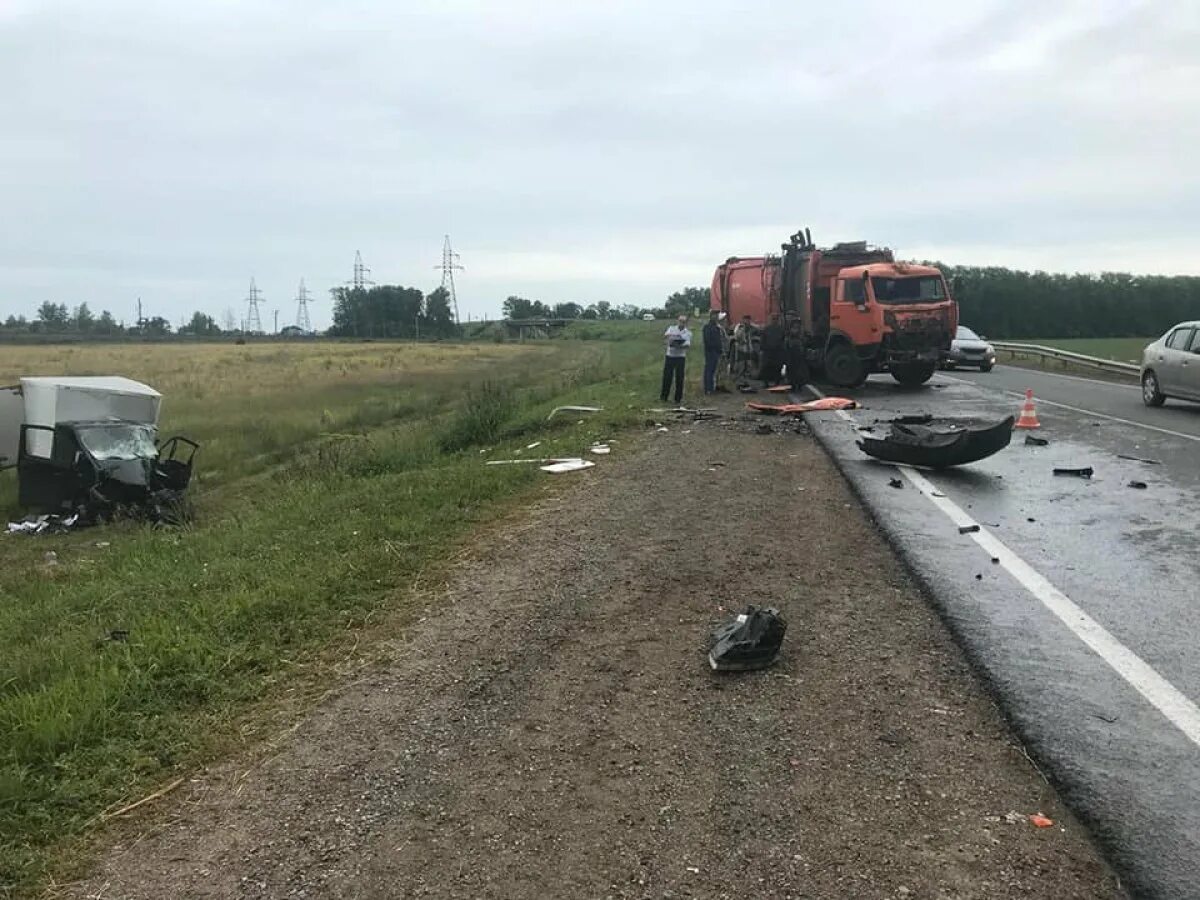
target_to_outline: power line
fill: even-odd
[[[262,333],[262,328],[259,307],[259,302],[262,298],[261,292],[256,286],[255,280],[252,276],[251,280],[249,294],[247,298],[248,310],[245,325],[245,330],[249,333],[259,334]]]
[[[303,278],[301,278],[296,299],[298,306],[296,318],[296,325],[304,334],[308,334],[312,332],[312,328],[308,306],[309,295]]]
[[[452,251],[449,234],[445,237],[441,264],[433,267],[442,270],[442,288],[447,290],[449,303],[453,313],[455,324],[459,324],[459,316],[454,279],[454,270],[464,270],[463,266],[458,263],[459,254]]]

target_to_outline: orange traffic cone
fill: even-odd
[[[1018,419],[1013,427],[1017,429],[1033,429],[1040,428],[1040,423],[1037,418],[1032,389],[1027,389],[1024,403]]]

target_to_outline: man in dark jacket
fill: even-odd
[[[710,317],[702,332],[705,357],[705,363],[703,373],[703,390],[705,394],[713,394],[716,390],[716,373],[725,345],[725,337],[723,329],[720,324],[718,311],[714,310],[710,312]]]
[[[782,379],[782,368],[785,361],[786,335],[778,313],[771,315],[770,322],[763,331],[761,342],[761,348],[762,360],[760,372],[760,379],[769,386],[780,383]]]

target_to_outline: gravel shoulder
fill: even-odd
[[[144,816],[111,834],[93,877],[67,890],[79,898],[686,897],[827,898],[831,897],[1112,898],[1124,896],[1087,836],[1026,758],[948,634],[811,437],[785,427],[761,436],[749,424],[712,421],[676,425],[606,458],[495,528],[455,565],[424,618],[390,644],[388,661],[326,699],[264,758],[234,760],[199,775]],[[780,663],[765,672],[718,676],[708,669],[704,651],[708,631],[746,603],[776,605],[790,623]],[[1025,816],[1038,811],[1054,819],[1054,828],[1034,828]],[[727,416],[740,417],[740,397],[718,401]]]

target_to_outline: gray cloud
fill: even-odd
[[[824,240],[865,237],[920,256],[1059,269],[1119,268],[1196,272],[1200,180],[1188,156],[1200,137],[1200,8],[1189,2],[1071,2],[1050,8],[1031,2],[893,4],[872,0],[821,8],[782,2],[544,4],[243,2],[139,4],[8,0],[0,5],[0,314],[32,311],[40,301],[87,302],[128,318],[137,295],[168,317],[240,306],[251,274],[288,321],[298,279],[320,292],[346,279],[357,248],[380,279],[432,288],[443,232],[451,233],[467,267],[459,282],[464,311],[493,314],[508,292],[543,298],[653,303],[683,283],[706,283],[716,260],[772,248],[800,223]]]

